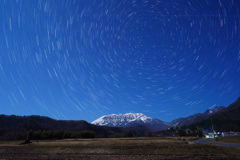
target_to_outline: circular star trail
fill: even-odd
[[[144,0],[60,0],[1,0],[0,5],[0,91],[0,114],[39,115],[47,116],[57,119],[71,119],[78,120],[83,119],[90,122],[105,114],[137,112],[166,121],[204,111],[211,107],[229,104],[239,97],[240,75],[240,2],[236,0],[225,1],[221,0],[158,0],[154,1]]]

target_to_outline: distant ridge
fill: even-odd
[[[64,120],[55,120],[48,117],[40,116],[21,116],[9,115],[11,116],[5,115],[0,115],[0,139],[6,140],[13,139],[16,134],[21,133],[25,133],[26,131],[33,130],[35,131],[40,130],[57,130],[78,131],[85,131],[83,130],[93,131],[96,133],[96,137],[108,137],[117,133],[121,133],[123,131],[122,130],[118,128],[112,129],[113,128],[104,127],[93,125],[85,121],[81,120],[82,121]]]
[[[203,128],[211,128],[213,124],[213,126],[215,130],[224,131],[235,131],[239,132],[240,130],[240,98],[238,98],[238,99],[227,107],[213,114],[206,119],[200,122],[192,124]]]
[[[179,127],[177,128],[182,128],[180,127],[190,125],[195,123],[200,122],[209,118],[210,116],[222,111],[223,110],[226,108],[224,106],[220,106],[218,107],[214,107],[216,108],[206,110],[204,113],[199,113],[189,116],[185,118],[179,118],[174,120],[170,122],[170,126],[174,128]]]

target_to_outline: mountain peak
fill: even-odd
[[[117,126],[119,127],[123,127],[129,123],[129,122],[138,121],[146,121],[151,119],[152,118],[148,117],[141,113],[128,113],[124,114],[112,114],[103,116],[96,120],[91,123],[93,124],[103,126],[109,126],[113,127]]]
[[[162,121],[148,117],[145,115],[141,113],[127,113],[125,114],[112,114],[103,116],[96,120],[92,122],[92,124],[101,126],[116,127],[124,127],[122,128],[129,127],[143,125],[153,131],[158,131],[164,129],[166,129],[168,126]]]
[[[223,106],[216,106],[215,108],[206,110],[204,113],[208,114],[212,114],[220,111],[226,107]]]

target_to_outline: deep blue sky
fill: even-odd
[[[148,116],[166,121],[204,111],[209,108],[222,105],[226,106],[236,100],[240,95],[240,0],[234,0],[149,0],[36,0],[0,0],[0,114],[33,115],[41,115],[59,119],[86,120],[90,122],[106,114],[135,112],[142,113]]]

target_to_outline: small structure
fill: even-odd
[[[205,134],[205,137],[208,138],[214,138],[214,132],[207,132],[209,133]]]
[[[231,132],[222,132],[210,131],[212,132],[205,133],[205,137],[208,138],[224,137],[235,136],[239,136],[240,134],[240,132],[235,132],[229,131]]]
[[[220,134],[224,137],[229,136],[238,136],[239,135],[238,132],[235,132],[231,131],[229,132],[223,132]]]

